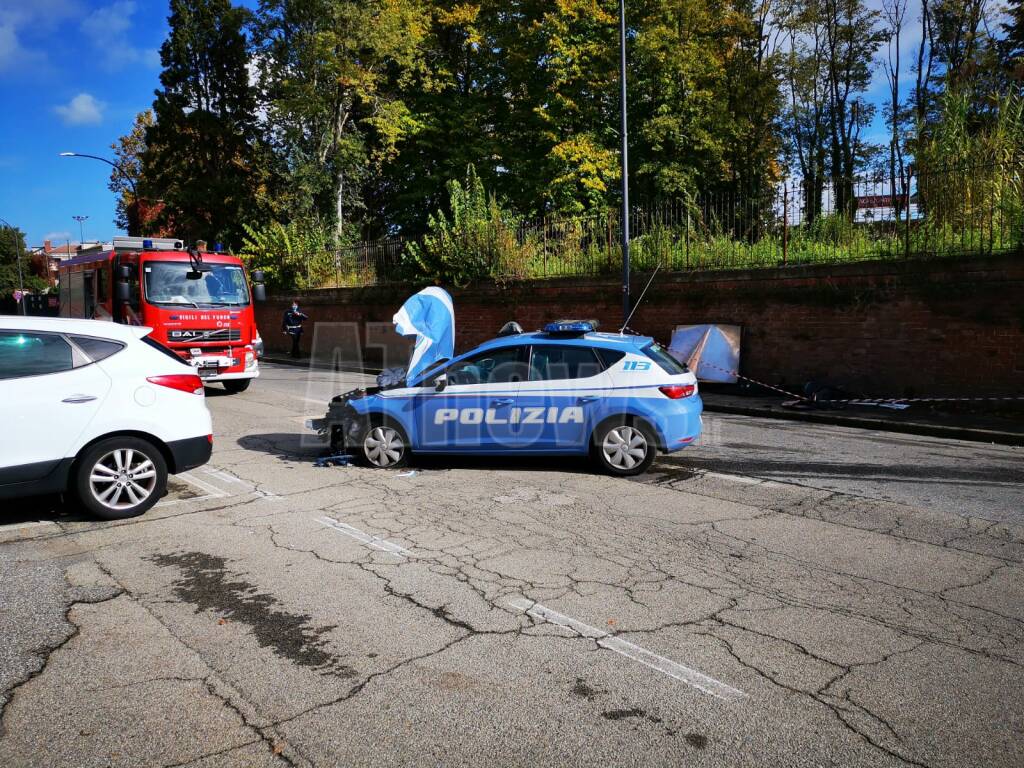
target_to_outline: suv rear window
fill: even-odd
[[[91,362],[95,362],[103,360],[115,354],[123,349],[125,345],[119,342],[110,340],[81,336],[70,336],[73,343],[81,349],[88,357]]]
[[[656,343],[652,343],[642,350],[648,357],[656,362],[662,370],[671,375],[678,375],[690,372],[688,367],[674,358],[668,351]]]

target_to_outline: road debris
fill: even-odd
[[[333,454],[317,458],[314,462],[314,466],[319,468],[335,466],[345,467],[350,466],[353,460],[353,456],[349,454]]]

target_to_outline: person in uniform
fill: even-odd
[[[308,315],[300,311],[297,301],[293,301],[291,308],[285,311],[282,322],[282,332],[291,336],[292,342],[292,346],[290,356],[293,358],[300,358],[300,342],[303,329],[303,321],[308,319]]]

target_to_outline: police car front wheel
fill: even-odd
[[[400,428],[391,424],[372,424],[367,430],[363,438],[361,446],[363,456],[368,464],[375,467],[384,468],[391,468],[398,467],[404,464],[408,455],[408,441]]]
[[[606,472],[614,475],[627,476],[639,474],[645,471],[653,461],[657,451],[655,439],[645,425],[630,421],[613,421],[605,422],[596,432],[593,450],[595,457]]]

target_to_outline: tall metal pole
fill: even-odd
[[[629,214],[628,173],[627,93],[626,50],[625,0],[619,0],[620,42],[620,62],[621,138],[621,172],[622,194],[621,229],[623,263],[622,267],[623,323],[627,322],[631,313],[630,290],[630,237]]]
[[[80,226],[80,243],[84,243],[84,221],[90,217],[86,215],[74,215],[72,218],[78,222]]]
[[[93,159],[104,163],[110,166],[127,182],[131,189],[132,195],[132,201],[131,206],[126,211],[128,217],[129,235],[133,234],[131,230],[134,222],[131,207],[136,207],[136,212],[139,201],[137,186],[134,180],[125,170],[122,166],[106,158],[93,155],[66,151],[59,153],[59,157],[69,157]]]

